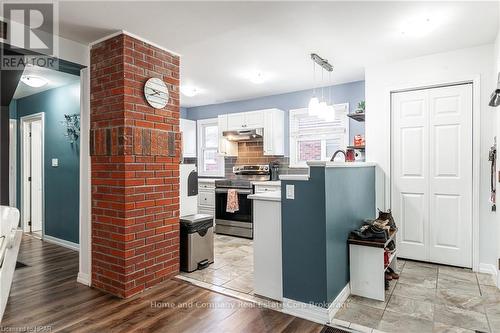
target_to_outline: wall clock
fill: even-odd
[[[153,108],[160,109],[164,108],[168,104],[169,98],[169,93],[167,85],[159,78],[151,78],[146,81],[144,88],[144,94],[147,101]]]

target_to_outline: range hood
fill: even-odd
[[[224,137],[229,141],[242,141],[240,142],[247,141],[258,141],[262,140],[263,136],[263,128],[257,128],[259,129],[237,130],[227,131],[223,131],[223,137]]]

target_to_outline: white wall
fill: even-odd
[[[365,75],[366,117],[365,131],[366,131],[367,160],[377,162],[385,176],[385,184],[377,184],[378,202],[379,207],[388,206],[389,194],[390,156],[390,91],[439,84],[471,80],[478,77],[480,81],[480,149],[479,230],[479,264],[495,264],[497,255],[496,234],[497,227],[496,214],[490,211],[489,197],[490,189],[490,174],[488,158],[488,151],[496,134],[496,111],[488,106],[489,96],[494,87],[493,82],[494,63],[493,59],[494,48],[493,44],[420,57],[389,64],[375,65],[366,68]]]
[[[497,35],[494,45],[494,60],[493,83],[496,88],[497,82],[497,76],[500,71],[500,23],[499,25]],[[497,204],[499,212],[497,218],[497,258],[500,258],[500,188],[499,183],[500,179],[497,179]],[[497,128],[496,132],[497,138],[497,156],[498,156],[498,148],[500,148],[500,116],[497,116]],[[497,286],[500,287],[500,267],[497,265],[495,265],[497,272]],[[500,169],[500,159],[497,157],[497,176]],[[500,112],[500,107],[498,107],[496,112]],[[500,14],[500,6],[499,8],[499,16]]]

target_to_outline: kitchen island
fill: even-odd
[[[350,231],[358,227],[365,218],[374,218],[376,214],[375,191],[375,164],[364,162],[341,163],[333,162],[308,162],[310,169],[309,175],[305,176],[286,175],[280,177],[282,181],[282,200],[281,204],[282,220],[282,229],[283,311],[296,316],[322,323],[330,322],[338,308],[343,304],[350,292],[349,285],[350,277],[347,239]]]

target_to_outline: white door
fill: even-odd
[[[472,83],[397,93],[392,94],[392,167],[393,165],[391,204],[394,215],[400,229],[398,239],[398,251],[400,257],[465,267],[472,267]]]
[[[32,122],[31,123],[31,153],[30,151],[31,159],[31,232],[38,232],[42,231],[42,217],[43,211],[42,206],[43,202],[42,189],[42,146],[42,120],[37,120]]]

